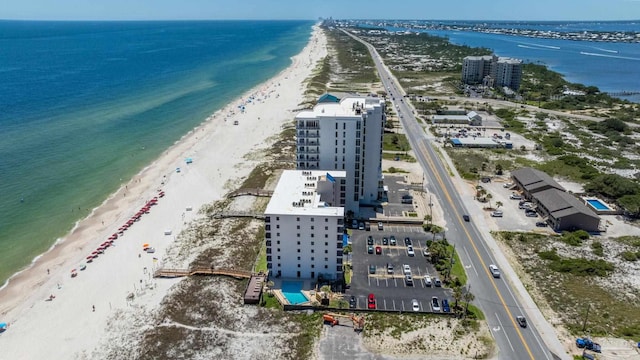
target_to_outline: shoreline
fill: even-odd
[[[197,213],[202,206],[225,196],[228,182],[247,175],[253,169],[254,161],[244,159],[245,155],[266,145],[269,137],[281,132],[282,126],[293,119],[292,111],[303,99],[302,89],[315,64],[326,52],[324,37],[316,24],[309,30],[309,39],[303,49],[291,59],[290,65],[264,82],[252,88],[213,113],[184,135],[76,224],[71,232],[58,240],[49,250],[35,258],[30,266],[11,276],[0,290],[0,321],[11,323],[8,330],[0,336],[0,342],[7,355],[29,347],[29,339],[38,338],[37,333],[59,339],[46,339],[49,350],[73,356],[79,352],[93,349],[100,337],[90,340],[85,337],[109,331],[104,328],[113,308],[130,305],[122,300],[127,293],[146,292],[135,299],[151,306],[159,304],[167,290],[176,281],[166,280],[155,283],[148,269],[154,269],[161,260],[165,250],[191,221],[199,217]],[[92,249],[102,242],[152,197],[162,188],[168,194],[134,225],[115,241],[115,246],[109,248],[75,278],[69,277],[69,270],[76,267]],[[84,336],[86,340],[72,349],[59,349],[60,342]],[[99,320],[75,319],[77,311],[101,312]],[[142,256],[139,244],[144,242],[152,243],[157,250],[155,254]],[[72,320],[84,331],[58,329],[58,324]],[[172,229],[172,236],[162,236],[162,229]],[[188,157],[194,157],[193,164],[186,165],[183,160]],[[46,346],[31,350],[47,354]],[[55,300],[43,302],[50,295],[55,294]],[[179,173],[175,172],[176,165],[184,169]],[[237,106],[246,106],[246,111],[239,111]],[[144,274],[138,272],[143,264]],[[52,307],[57,307],[57,311],[48,311]]]

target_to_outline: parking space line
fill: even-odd
[[[376,278],[376,284],[379,288],[380,285],[379,282],[379,278]]]
[[[384,309],[386,310],[387,309],[386,304],[386,299],[383,299]]]
[[[396,310],[395,300],[392,299],[393,310]]]

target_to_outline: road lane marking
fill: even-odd
[[[480,276],[471,259],[471,257],[466,248],[467,247],[463,247],[463,249],[467,256],[469,260],[470,265],[469,265],[474,271],[478,277]]]
[[[423,142],[419,142],[418,147],[420,152],[424,154],[428,165],[440,186],[448,202],[453,208],[455,213],[455,208],[453,200],[442,179],[437,171],[433,162]],[[497,287],[495,281],[490,281],[506,313],[510,315],[510,319],[520,339],[523,346],[532,360],[536,360],[533,355],[520,330],[516,325],[511,312],[508,308],[505,301]],[[483,266],[485,273],[489,279],[493,279],[492,275],[489,272],[488,268],[480,255],[477,247],[465,225],[461,220],[459,216],[455,216],[455,218],[463,230],[474,250],[478,259]]]
[[[508,336],[506,331],[504,331],[505,337],[506,338],[508,343],[511,348],[512,352],[516,353],[515,352],[515,350]],[[504,327],[501,322],[499,318],[497,313],[495,313],[496,318],[498,322],[500,325],[500,327],[504,329]]]

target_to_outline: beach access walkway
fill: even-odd
[[[250,271],[227,269],[217,269],[206,267],[195,267],[190,269],[167,269],[161,268],[156,270],[154,273],[154,278],[171,278],[200,275],[209,276],[226,276],[240,279],[251,278],[252,274]]]
[[[267,190],[256,188],[242,188],[236,190],[232,192],[227,195],[227,198],[231,198],[241,196],[246,196],[267,197],[271,197],[273,194],[273,190]]]

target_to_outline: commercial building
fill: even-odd
[[[295,118],[296,128],[296,152],[297,170],[346,170],[345,202],[336,205],[343,206],[358,215],[360,204],[375,204],[382,196],[382,173],[381,168],[383,128],[386,120],[384,100],[376,97],[348,96],[341,99],[325,95],[313,109],[300,112]]]
[[[282,174],[265,211],[265,233],[267,264],[269,271],[278,277],[311,279],[318,278],[338,280],[342,278],[344,217],[344,208],[339,204],[344,203],[345,195],[346,171],[285,170]]]
[[[432,124],[459,124],[471,126],[482,126],[482,118],[479,114],[474,111],[464,114],[447,114],[447,113],[432,115],[431,120]]]
[[[492,87],[507,87],[513,90],[518,90],[522,79],[522,60],[503,57],[498,57],[494,55],[487,55],[485,56],[468,56],[463,59],[462,78],[463,83],[472,85],[481,84]]]
[[[565,191],[565,189],[546,173],[532,168],[523,168],[512,171],[511,175],[514,182],[522,192],[524,197],[535,205],[536,210],[542,215],[550,226],[556,231],[571,231],[581,229],[586,231],[595,232],[599,231],[600,218],[580,200],[573,195]]]

